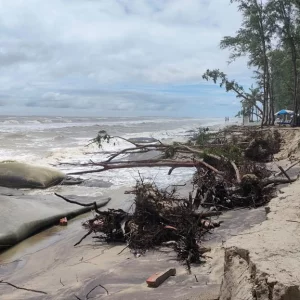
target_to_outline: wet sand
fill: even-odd
[[[72,246],[87,232],[80,225],[91,214],[85,214],[70,221],[67,227],[54,226],[18,244],[0,255],[0,270],[1,278],[16,285],[47,292],[47,296],[40,294],[18,290],[6,285],[0,285],[0,299],[76,299],[75,295],[81,299],[85,299],[88,292],[94,287],[101,284],[108,290],[111,299],[197,299],[210,300],[217,299],[223,273],[224,256],[222,247],[227,238],[263,221],[265,217],[264,209],[226,212],[220,219],[225,221],[220,228],[216,229],[212,235],[208,235],[206,245],[212,246],[213,250],[208,255],[205,263],[192,268],[193,275],[189,275],[184,266],[177,262],[175,253],[167,249],[161,249],[161,251],[148,251],[145,256],[137,258],[126,249],[120,254],[125,245],[113,245],[101,244],[94,242],[91,236],[87,238],[77,247]],[[176,267],[177,275],[169,279],[157,289],[148,288],[145,281],[151,274],[169,267]],[[133,195],[124,195],[125,187],[109,194],[112,199],[107,208],[118,208],[129,209]],[[89,295],[98,299],[107,296],[104,288],[98,287]],[[185,194],[190,187],[186,186],[181,188],[181,193]]]

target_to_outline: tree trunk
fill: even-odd
[[[284,21],[284,25],[285,29],[284,29],[286,37],[287,40],[291,51],[291,56],[293,68],[293,105],[294,115],[292,123],[293,126],[297,126],[298,104],[298,81],[297,60],[297,53],[294,36],[293,35],[291,31],[291,13],[292,9],[291,7],[287,7],[289,15],[287,13],[285,4],[282,2],[280,2],[280,7],[282,16]],[[291,6],[291,3],[287,4]]]
[[[270,90],[269,90],[271,105],[271,125],[273,126],[275,122],[275,112],[274,108],[275,104],[274,91],[274,81],[272,76],[270,76]],[[270,68],[269,74],[272,74],[272,70]]]
[[[263,80],[264,106],[264,112],[263,125],[268,125],[272,122],[272,118],[270,118],[270,113],[272,110],[270,106],[269,96],[270,84],[269,64],[267,55],[266,38],[266,28],[264,27],[263,20],[263,4],[258,4],[257,0],[254,2],[259,16],[258,23],[259,21],[259,32],[263,54],[264,63],[263,68]]]

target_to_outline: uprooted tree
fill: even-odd
[[[191,263],[199,262],[201,257],[201,241],[204,234],[217,224],[211,221],[210,216],[219,215],[221,211],[241,207],[258,207],[268,202],[273,195],[277,184],[294,182],[297,178],[290,178],[282,167],[276,175],[267,169],[264,162],[272,160],[275,153],[279,151],[280,143],[280,136],[277,130],[254,130],[250,128],[239,129],[232,127],[215,133],[199,130],[200,134],[207,134],[205,138],[194,137],[194,140],[200,144],[191,141],[187,144],[175,143],[168,145],[158,141],[151,144],[140,144],[127,140],[132,146],[111,154],[107,160],[102,162],[92,161],[83,165],[93,167],[92,169],[78,172],[72,174],[80,174],[100,172],[124,168],[169,166],[169,175],[175,168],[188,167],[196,168],[193,180],[193,189],[186,198],[178,197],[175,189],[169,190],[160,190],[153,184],[146,183],[141,179],[130,193],[135,194],[134,209],[132,214],[121,210],[114,210],[100,211],[93,203],[96,213],[95,217],[84,223],[87,233],[83,238],[93,233],[99,241],[114,242],[125,242],[132,251],[143,253],[149,249],[158,247],[163,245],[172,246],[177,253],[178,259],[184,261],[189,269]],[[145,153],[153,150],[161,152],[160,157],[152,160],[137,160],[129,161],[125,159],[117,160],[120,155],[136,153]],[[97,143],[100,147],[105,142],[110,142],[117,138],[111,136],[104,131],[100,131],[97,137],[91,141]],[[63,196],[57,195],[68,201]]]

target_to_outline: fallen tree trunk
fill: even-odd
[[[103,172],[109,170],[129,168],[135,168],[146,167],[150,168],[157,167],[168,167],[172,168],[172,170],[176,168],[194,168],[203,167],[217,174],[222,175],[223,173],[210,165],[202,161],[196,160],[194,161],[178,161],[180,162],[174,161],[169,161],[153,162],[155,163],[149,162],[141,162],[141,163],[137,161],[133,163],[130,162],[118,164],[110,164],[106,162],[101,163],[97,163],[94,165],[98,166],[102,166],[104,168],[100,169],[88,170],[69,173],[66,175],[78,175],[92,173],[98,173]]]

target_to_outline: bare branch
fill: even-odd
[[[281,171],[286,177],[289,181],[290,182],[291,182],[291,178],[290,177],[286,172],[281,166],[278,166],[278,167]]]
[[[93,232],[93,230],[89,230],[88,233],[85,234],[78,242],[74,244],[74,247],[78,245],[88,236]]]
[[[262,180],[261,183],[262,186],[266,186],[270,184],[282,184],[296,182],[294,181],[298,180],[298,175],[297,177],[291,178],[290,179],[286,178],[267,178]]]
[[[1,280],[0,283],[0,284],[4,284],[14,287],[14,288],[27,291],[32,292],[43,294],[45,294],[46,296],[47,293],[43,291],[31,289],[20,287],[13,284],[12,283]]]
[[[98,210],[97,204],[96,202],[88,203],[84,204],[86,203],[82,203],[72,200],[68,199],[65,197],[56,193],[54,193],[56,196],[66,201],[67,202],[74,204],[75,204],[85,207],[93,206],[95,211],[100,214],[102,213]],[[112,199],[110,197],[106,199],[109,201]]]
[[[109,293],[107,289],[103,286],[100,284],[98,284],[98,285],[91,289],[87,295],[86,294],[86,299],[90,299],[89,298],[90,293],[94,291],[97,287],[101,287],[102,288],[106,291],[107,295],[109,295]]]
[[[296,162],[292,164],[284,170],[286,172],[292,168],[293,167],[300,163],[300,161],[296,161]],[[277,173],[276,172],[275,176],[279,176],[284,172],[281,171]]]
[[[152,163],[153,162],[141,163],[137,162],[133,163],[129,162],[127,163],[111,165],[104,162],[105,163],[100,163],[96,164],[104,167],[101,169],[88,170],[76,172],[69,173],[68,175],[76,175],[92,173],[98,173],[103,172],[109,170],[119,169],[132,168],[149,167],[147,168],[158,167],[170,167],[175,169],[176,168],[192,168],[190,167],[196,168],[201,166],[206,168],[209,169],[215,173],[219,174],[223,174],[220,171],[208,164],[202,161],[197,160],[193,161],[184,161],[174,162],[164,161]]]

